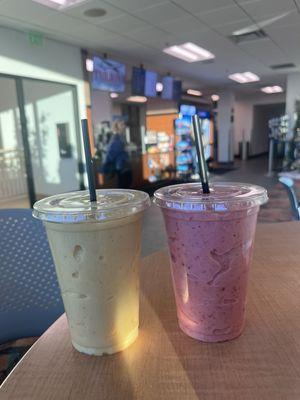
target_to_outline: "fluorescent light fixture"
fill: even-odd
[[[119,97],[119,94],[114,92],[111,92],[110,94],[110,98],[114,99]]]
[[[262,91],[267,94],[270,94],[279,93],[283,92],[283,88],[281,86],[277,86],[278,85],[274,86],[269,86],[261,88],[261,92]]]
[[[129,96],[127,99],[127,101],[132,102],[141,103],[145,103],[147,100],[147,98],[143,96]]]
[[[156,91],[158,92],[162,92],[163,90],[163,84],[161,82],[157,82],[156,85]]]
[[[253,73],[248,71],[249,72],[239,73],[235,73],[228,76],[228,78],[235,81],[239,83],[249,83],[259,81],[260,79],[257,75]]]
[[[187,92],[188,95],[197,96],[202,96],[202,92],[198,90],[190,89],[188,89]]]
[[[86,1],[87,0],[31,0],[37,3],[39,3],[45,6],[58,10],[64,9],[77,5]]]
[[[171,46],[164,49],[163,50],[165,53],[190,63],[193,62],[203,61],[215,58],[215,55],[209,51],[193,43],[189,42],[183,44]]]
[[[211,95],[211,100],[215,102],[219,101],[220,97],[220,96],[216,94],[212,94],[214,95]]]
[[[86,62],[86,70],[89,72],[93,72],[94,66],[93,60],[92,59],[88,59],[87,57]]]

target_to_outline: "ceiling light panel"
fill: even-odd
[[[256,82],[260,80],[260,78],[255,74],[249,71],[247,72],[230,74],[228,77],[230,79],[242,84],[247,83]]]
[[[202,92],[198,90],[190,89],[188,89],[187,92],[188,95],[197,96],[202,96]]]
[[[274,85],[276,86],[269,86],[261,88],[261,91],[267,94],[270,94],[279,93],[283,92],[283,88],[280,86]]]
[[[147,102],[147,98],[143,96],[128,96],[126,100],[130,102],[140,103],[144,103]]]
[[[88,0],[32,0],[32,1],[57,10],[67,9],[68,8],[73,7],[81,3],[83,3],[87,1]]]
[[[189,42],[183,44],[171,46],[164,49],[163,48],[163,52],[172,56],[183,60],[190,63],[195,62],[208,60],[216,58],[215,57],[215,55],[209,51],[193,43]]]

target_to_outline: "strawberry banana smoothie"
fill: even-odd
[[[179,325],[186,334],[196,339],[209,342],[215,342],[233,339],[241,334],[244,326],[245,318],[245,307],[247,284],[259,205],[264,203],[267,199],[266,191],[262,188],[250,185],[226,183],[216,183],[212,185],[210,194],[202,194],[201,184],[186,184],[171,186],[158,190],[155,194],[155,203],[162,207],[168,239],[171,261],[171,271],[176,302]]]

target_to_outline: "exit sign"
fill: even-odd
[[[42,33],[32,31],[28,33],[28,37],[29,41],[32,46],[42,46],[43,44],[44,37]]]

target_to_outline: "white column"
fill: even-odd
[[[232,162],[234,158],[233,144],[234,142],[234,124],[231,120],[234,113],[234,106],[235,98],[234,93],[227,91],[219,93],[220,97],[218,104],[218,162]]]

